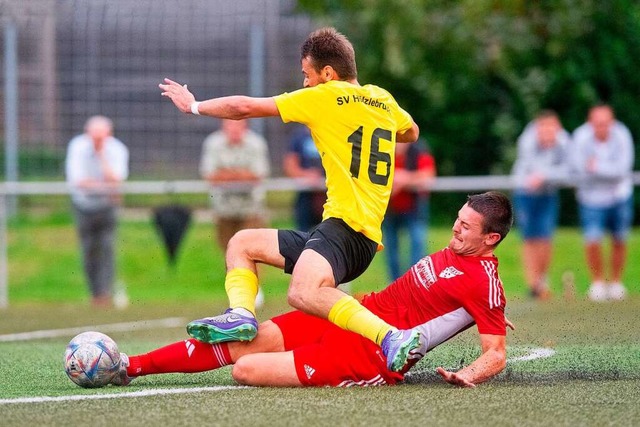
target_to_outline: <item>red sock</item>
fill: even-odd
[[[189,339],[171,344],[142,355],[130,356],[126,375],[137,376],[162,373],[174,373],[179,372],[188,373],[208,371],[231,364],[231,360],[228,343],[214,344],[203,343],[194,339]]]

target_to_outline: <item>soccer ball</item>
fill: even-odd
[[[120,353],[116,343],[108,336],[99,332],[94,332],[84,332],[74,337],[69,343],[66,348],[64,356],[64,365],[65,371],[69,378],[76,384],[85,388],[93,388],[102,387],[108,384],[114,376],[118,374],[120,363]]]

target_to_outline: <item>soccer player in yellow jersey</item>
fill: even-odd
[[[287,299],[290,305],[304,312],[327,319],[344,329],[358,333],[380,345],[391,371],[401,371],[420,344],[419,332],[411,330],[397,330],[362,306],[357,300],[338,289],[338,285],[355,279],[369,266],[377,250],[381,249],[381,224],[389,199],[393,180],[395,144],[399,142],[414,142],[419,134],[418,126],[387,91],[374,85],[358,84],[354,49],[346,37],[332,28],[323,28],[310,34],[301,47],[301,67],[304,78],[303,89],[267,98],[240,96],[221,97],[198,102],[186,86],[165,78],[160,86],[163,95],[169,97],[181,112],[228,119],[280,116],[284,122],[298,122],[307,126],[321,155],[326,174],[327,198],[321,223],[308,233],[290,230],[260,229],[243,230],[234,235],[227,246],[225,287],[231,306],[223,315],[196,320],[187,325],[187,332],[198,340],[211,343],[230,341],[250,341],[256,336],[258,324],[255,315],[255,299],[258,289],[257,262],[281,268],[292,275]]]

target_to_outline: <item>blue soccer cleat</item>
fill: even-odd
[[[205,318],[192,321],[187,326],[187,331],[189,335],[199,341],[212,344],[233,341],[250,341],[254,339],[257,334],[258,328],[258,323],[254,316],[245,316],[232,311],[232,309],[227,309],[224,314],[218,316]]]
[[[413,352],[419,349],[420,345],[420,333],[414,330],[411,329],[407,330],[389,331],[382,341],[381,347],[384,354],[387,358],[387,367],[390,371],[401,372],[411,361]]]

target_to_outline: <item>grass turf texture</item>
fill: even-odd
[[[194,223],[184,237],[176,265],[172,268],[168,266],[165,253],[159,237],[150,219],[121,220],[116,241],[118,277],[125,284],[132,303],[171,301],[201,301],[205,299],[224,299],[224,256],[214,243],[213,226],[208,223]],[[9,298],[11,304],[36,301],[49,302],[88,301],[88,294],[80,259],[80,251],[74,226],[68,216],[48,216],[41,219],[27,218],[11,225],[8,238],[9,272]],[[568,270],[574,272],[578,297],[584,297],[589,283],[580,233],[575,228],[562,228],[556,234],[550,280],[553,292],[558,296],[562,294],[561,275]],[[521,240],[515,229],[498,248],[497,253],[500,260],[500,272],[508,298],[527,295],[527,288],[524,283],[520,258]],[[351,286],[356,293],[380,289],[388,283],[383,252],[378,253],[369,269]],[[630,237],[628,260],[624,281],[631,293],[640,294],[640,264],[632,261],[640,258],[640,230],[635,229]],[[288,287],[288,275],[270,267],[260,269],[260,276],[267,298],[281,299]],[[445,247],[451,235],[450,228],[434,227],[429,230],[428,247],[431,252]],[[275,227],[288,227],[287,223],[274,223]]]
[[[405,384],[394,387],[351,389],[257,389],[249,388],[203,391],[186,394],[161,395],[92,400],[7,404],[1,399],[50,396],[89,396],[151,391],[157,389],[182,389],[233,385],[228,368],[200,374],[174,374],[142,377],[126,388],[81,389],[67,379],[62,369],[62,353],[71,336],[22,342],[0,342],[0,379],[0,399],[1,425],[23,425],[34,423],[49,425],[244,425],[397,425],[409,423],[455,425],[638,425],[640,418],[640,333],[636,325],[640,299],[636,296],[622,303],[597,305],[581,301],[569,303],[559,300],[543,304],[517,299],[509,306],[509,315],[518,328],[509,334],[508,358],[528,355],[532,349],[542,347],[556,350],[551,357],[519,362],[509,362],[505,371],[495,379],[474,389],[458,389],[442,382],[434,372],[437,365],[455,370],[475,359],[480,354],[474,329],[435,349],[413,369]],[[187,305],[139,304],[123,311],[109,310],[96,311],[80,304],[34,304],[11,308],[4,313],[0,333],[108,323],[173,316],[193,317],[208,305],[196,302]],[[110,332],[122,350],[131,354],[143,352],[186,337],[183,327]],[[260,313],[266,317],[286,309],[283,304],[272,300]]]
[[[576,229],[561,229],[557,236],[551,276],[555,298],[547,303],[528,301],[522,279],[519,236],[514,232],[497,251],[508,300],[507,314],[519,329],[509,334],[508,358],[523,356],[536,347],[552,348],[556,353],[548,358],[511,363],[498,378],[473,390],[458,389],[442,382],[433,370],[438,366],[455,369],[475,359],[480,354],[474,329],[437,348],[415,367],[405,385],[370,389],[258,389],[248,388],[111,399],[31,403],[0,403],[1,425],[162,425],[397,425],[409,423],[451,425],[640,425],[640,334],[637,323],[640,300],[638,253],[638,231],[634,232],[630,244],[629,263],[625,278],[631,293],[629,300],[619,303],[592,304],[583,300],[587,285],[580,235]],[[119,277],[127,284],[131,304],[126,310],[92,310],[87,304],[87,292],[81,269],[75,230],[67,217],[54,220],[26,221],[12,224],[9,236],[10,308],[0,312],[0,334],[182,316],[186,321],[223,310],[226,303],[221,285],[224,274],[222,254],[214,247],[211,224],[194,224],[185,238],[176,269],[169,269],[157,235],[149,221],[122,221],[118,236]],[[70,336],[24,342],[0,342],[0,399],[49,396],[87,396],[141,391],[234,385],[228,368],[194,375],[178,374],[140,378],[128,388],[80,389],[67,379],[62,369],[62,354]],[[187,337],[183,327],[108,332],[126,353],[139,353]],[[268,300],[258,317],[264,319],[287,309],[284,302],[288,276],[266,267],[261,274]],[[371,268],[352,285],[357,292],[378,289],[386,284],[383,256],[377,256]],[[571,302],[561,299],[560,275],[569,268],[576,275],[578,297]],[[445,228],[435,228],[430,231],[429,246],[433,251],[445,245],[451,232]]]

